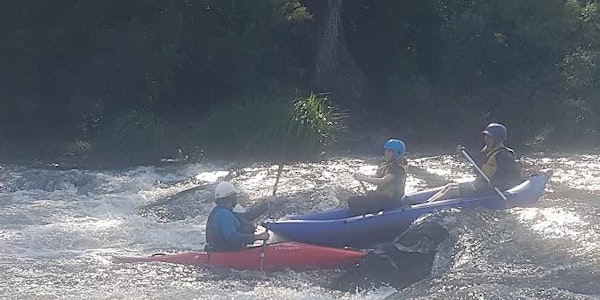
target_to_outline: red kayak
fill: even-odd
[[[363,251],[314,245],[288,241],[261,246],[257,246],[237,251],[227,252],[189,252],[177,254],[158,254],[148,257],[123,257],[117,258],[118,262],[130,263],[141,262],[164,262],[176,264],[204,266],[212,266],[245,270],[268,270],[293,269],[307,269],[334,268],[356,263],[367,254]]]

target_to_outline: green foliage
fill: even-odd
[[[436,2],[432,0],[411,0],[407,1],[385,0],[344,1],[344,31],[350,48],[361,68],[369,77],[377,95],[385,94],[397,80],[407,80],[420,74],[424,70],[438,67],[436,42],[439,38],[437,34],[440,21],[436,8]]]
[[[597,59],[600,48],[599,16],[596,2],[571,0],[445,1],[380,1],[362,0],[346,2],[345,32],[348,43],[361,66],[369,76],[374,86],[373,100],[367,108],[376,113],[383,126],[395,128],[417,128],[421,134],[434,136],[436,131],[465,131],[480,127],[491,121],[506,122],[521,140],[531,139],[543,132],[552,132],[557,142],[566,136],[590,136],[599,123],[597,85],[598,80]],[[553,142],[552,138],[545,138],[544,142]]]
[[[309,11],[328,7],[325,1],[268,0],[262,1],[232,0],[154,0],[106,1],[81,0],[47,1],[34,0],[8,2],[0,12],[4,25],[1,30],[7,42],[0,45],[0,86],[2,90],[0,123],[4,143],[50,140],[72,144],[55,148],[75,153],[103,153],[127,161],[153,161],[180,148],[188,152],[206,151],[215,155],[251,155],[280,160],[316,156],[332,143],[340,118],[325,97],[296,92],[313,90],[313,78],[322,25],[319,18],[325,11]],[[342,14],[344,37],[351,55],[370,83],[371,93],[358,110],[351,111],[377,123],[359,125],[387,127],[402,134],[411,127],[416,135],[436,137],[476,129],[491,121],[505,122],[511,129],[511,136],[537,144],[568,141],[599,143],[600,118],[600,16],[597,1],[585,0],[452,0],[344,0]]]
[[[506,81],[523,72],[534,72],[556,64],[561,60],[573,39],[572,33],[576,28],[565,10],[562,0],[543,1],[535,0],[525,0],[521,1],[441,1],[440,15],[444,20],[440,32],[442,51],[440,75],[446,85],[459,85],[469,88],[484,84],[493,84]]]
[[[130,164],[147,163],[156,163],[162,158],[175,152],[173,141],[169,135],[169,128],[167,124],[154,114],[139,111],[119,112],[101,127],[99,133],[95,139],[93,149],[95,155],[116,162],[122,162]]]
[[[294,102],[289,121],[287,130],[284,134],[283,140],[285,154],[287,159],[302,158],[315,158],[322,154],[335,140],[336,131],[340,130],[343,126],[341,114],[337,113],[324,95],[316,95],[312,94],[298,99]]]
[[[289,110],[288,93],[280,90],[266,91],[265,95],[227,101],[213,109],[197,120],[190,123],[189,128],[182,131],[190,133],[183,137],[182,146],[185,152],[196,155],[200,152],[209,157],[226,157],[230,156],[243,157],[253,156],[255,157],[270,158],[281,141],[277,139],[277,131],[283,127]]]
[[[584,139],[586,144],[597,144],[600,140],[600,133],[597,129],[600,125],[600,87],[599,83],[600,77],[600,71],[598,65],[600,54],[600,33],[598,29],[600,25],[600,16],[597,3],[593,1],[576,1],[572,0],[566,2],[565,6],[572,16],[578,30],[574,36],[575,41],[569,52],[565,54],[560,66],[562,71],[562,85],[565,89],[566,95],[561,107],[561,122],[564,126],[562,131],[567,138],[565,140],[572,143],[577,143]]]
[[[566,89],[573,92],[580,92],[589,89],[594,83],[594,77],[595,69],[598,53],[586,51],[578,48],[576,51],[565,56],[562,62],[564,83]]]
[[[272,96],[256,97],[231,105],[224,106],[216,109],[209,117],[195,124],[193,129],[187,139],[186,148],[191,149],[194,144],[199,144],[201,149],[209,156],[213,157],[228,156],[247,157],[251,156],[277,161],[303,159],[314,159],[324,152],[334,141],[336,131],[342,127],[342,119],[340,114],[336,112],[325,97],[312,94],[304,97],[298,97],[293,102],[291,96],[287,93],[280,93]]]
[[[1,85],[5,94],[4,107],[18,115],[7,113],[0,114],[7,126],[25,119],[37,119],[34,130],[44,131],[51,130],[60,131],[59,126],[73,127],[98,107],[102,107],[102,114],[110,115],[120,111],[140,110],[151,111],[162,118],[180,121],[193,120],[222,101],[263,90],[266,85],[285,85],[304,86],[309,79],[310,37],[307,24],[311,19],[302,5],[292,0],[247,1],[237,0],[113,1],[69,0],[58,2],[34,1],[14,2],[3,7],[2,14],[7,24],[6,30],[8,42],[0,46],[0,52],[6,55],[0,70]]]

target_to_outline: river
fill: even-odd
[[[343,269],[331,270],[261,272],[201,268],[160,263],[124,264],[114,262],[113,257],[202,249],[204,245],[204,225],[211,207],[210,194],[215,181],[224,178],[232,180],[246,195],[244,204],[250,206],[272,193],[278,166],[264,164],[246,165],[230,163],[176,163],[153,167],[138,167],[119,170],[66,170],[9,164],[0,164],[0,298],[5,299],[386,299],[600,299],[600,157],[596,154],[528,154],[521,159],[528,166],[554,169],[554,174],[536,208],[518,208],[502,211],[480,209],[440,212],[437,217],[453,220],[444,224],[451,236],[438,247],[430,275],[407,286],[373,283],[371,287],[347,291],[331,287],[331,281],[348,271]],[[355,172],[374,172],[377,158],[336,157],[319,162],[285,165],[277,190],[278,204],[269,219],[343,206],[348,196],[361,192],[361,186],[350,176]],[[469,167],[456,156],[409,157],[412,168],[407,181],[407,192],[439,185],[450,179],[466,180],[474,178]]]

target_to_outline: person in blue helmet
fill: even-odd
[[[362,182],[366,182],[377,186],[376,191],[367,193],[367,195],[351,197],[348,200],[348,205],[353,214],[358,215],[377,212],[399,206],[404,195],[406,178],[407,175],[408,163],[405,157],[405,143],[398,139],[390,139],[383,145],[384,155],[384,160],[378,169],[374,177],[367,176],[360,174],[354,174],[354,179]]]
[[[522,182],[520,170],[513,150],[504,145],[507,135],[507,131],[504,125],[497,123],[491,123],[481,132],[483,135],[484,146],[478,154],[473,157],[475,161],[482,171],[490,180],[492,185],[503,191],[513,187]],[[482,195],[494,193],[493,187],[478,173],[475,181],[463,183],[449,183],[444,188],[427,200],[429,202],[447,199]],[[459,154],[465,147],[459,144],[456,149]]]
[[[215,201],[216,205],[209,215],[206,227],[206,240],[205,251],[232,251],[242,249],[256,240],[268,240],[270,236],[268,232],[255,233],[256,228],[251,221],[256,219],[268,210],[270,205],[270,201],[266,200],[256,207],[245,212],[237,212],[233,209],[237,204],[237,190],[231,182],[226,181],[218,183],[215,189]]]

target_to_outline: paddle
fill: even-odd
[[[368,190],[363,182],[364,181],[359,181],[360,184],[362,188],[365,193],[369,191]]]
[[[265,249],[267,244],[267,240],[263,240],[263,242],[261,246],[261,250],[259,255],[260,259],[260,271],[263,271],[264,269]]]
[[[272,195],[274,198],[276,195],[276,193],[278,185],[281,175],[283,168],[283,163],[280,163],[278,167],[276,178],[276,179],[273,190]]]
[[[260,259],[260,271],[264,271],[264,266],[265,252],[268,240],[263,240],[262,243],[259,255]],[[276,177],[276,180],[273,189],[272,196],[275,198],[278,185],[281,175],[283,168],[283,163],[280,163],[278,169]],[[271,204],[270,206],[269,204],[269,210],[270,208]]]
[[[506,196],[494,185],[492,183],[488,176],[484,173],[464,149],[460,149],[461,154],[467,159],[470,163],[478,172],[482,177],[486,180],[490,187],[492,187],[495,192],[505,201],[507,201],[508,200]]]

